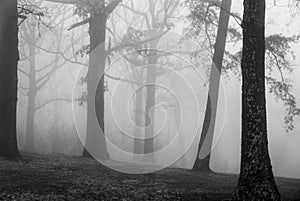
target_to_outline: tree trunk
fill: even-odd
[[[35,150],[34,145],[34,126],[35,108],[35,98],[36,96],[34,91],[30,88],[29,90],[28,97],[27,115],[26,122],[26,132],[25,145],[24,149],[27,151],[31,151],[31,152]]]
[[[175,82],[172,82],[173,89],[178,99],[178,104],[176,101],[176,104],[174,106],[174,117],[176,128],[178,131],[177,136],[178,134],[178,146],[176,150],[178,152],[174,155],[181,155],[185,149],[185,137],[183,131],[182,133],[182,129],[183,129],[181,124],[182,122],[182,112],[180,106],[180,105],[182,98],[182,87],[183,85],[178,78],[178,75],[176,75],[170,79]],[[186,164],[186,159],[185,154],[178,158],[176,162],[174,162],[172,166],[175,167],[184,167]],[[172,152],[175,150],[171,150]]]
[[[219,89],[222,67],[223,60],[226,43],[226,38],[228,29],[229,19],[230,15],[229,14],[231,7],[232,0],[222,0],[221,7],[219,19],[219,23],[216,41],[214,48],[213,62],[210,74],[209,87],[209,92],[207,100],[205,116],[200,140],[198,148],[197,156],[192,170],[205,172],[206,171],[211,171],[209,166],[215,126],[217,110]]]
[[[88,157],[92,157],[100,159],[109,159],[109,155],[107,149],[106,140],[104,134],[104,81],[105,59],[105,45],[103,45],[105,42],[106,27],[107,17],[105,12],[101,12],[91,16],[89,27],[90,41],[90,63],[87,75],[87,81],[88,97],[87,104],[88,106],[86,140],[85,148],[83,152],[83,156]]]
[[[9,157],[14,157],[19,156],[19,153],[17,145],[16,132],[16,119],[17,97],[17,78],[18,56],[18,23],[17,0],[2,0],[0,3],[0,71],[0,137],[0,156]]]
[[[155,86],[157,74],[156,63],[157,65],[157,56],[155,55],[149,55],[148,59],[147,78],[146,96],[145,117],[145,131],[144,152],[144,160],[149,161],[153,161],[155,160],[153,155],[154,151],[154,126],[155,122],[154,118],[155,114],[155,100],[156,86]],[[157,44],[154,40],[151,44],[150,54],[152,54],[152,50],[155,50]],[[154,30],[149,31],[152,32],[156,30]],[[149,35],[152,36],[152,34]]]
[[[139,127],[135,129],[134,134],[134,144],[133,153],[136,154],[143,154],[143,147],[142,142],[140,138],[141,137],[141,133],[140,133],[142,125],[143,111],[142,106],[143,100],[142,102],[143,96],[143,92],[142,88],[141,88],[136,91],[135,114],[135,126]]]
[[[232,200],[251,200],[255,201],[272,200],[280,201],[280,195],[276,186],[273,174],[268,148],[266,110],[265,87],[265,0],[244,0],[244,13],[242,26],[243,28],[243,53],[241,66],[242,70],[242,140],[241,163],[240,175],[237,188],[234,196]]]
[[[36,19],[33,17],[31,17],[33,26],[29,31],[29,36],[28,41],[29,39],[30,65],[29,75],[28,77],[29,81],[28,102],[27,109],[26,128],[25,149],[27,151],[34,151],[34,126],[35,106],[35,101],[37,92],[36,85],[36,57],[35,59],[36,49],[35,45],[36,39],[35,41],[36,36],[35,31]]]

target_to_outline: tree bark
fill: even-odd
[[[34,143],[34,126],[35,108],[35,99],[36,95],[34,91],[34,89],[30,88],[29,91],[28,96],[28,100],[26,124],[26,132],[25,145],[24,149],[27,151],[31,151],[31,152],[35,150]]]
[[[156,90],[155,86],[156,78],[156,74],[157,68],[156,70],[157,57],[155,56],[149,56],[149,65],[147,69],[147,79],[146,96],[145,117],[145,133],[144,152],[145,156],[143,157],[147,160],[152,161],[154,160],[152,153],[154,152],[154,137],[153,139],[154,131],[154,125],[155,107],[154,109],[155,103],[155,94]],[[152,154],[150,155],[147,154]]]
[[[154,151],[154,132],[155,110],[154,105],[155,107],[155,101],[156,85],[155,85],[157,77],[157,64],[158,58],[156,54],[156,49],[158,44],[158,40],[154,40],[150,42],[150,51],[148,57],[147,77],[145,78],[147,79],[146,84],[147,82],[146,91],[146,95],[145,116],[145,131],[144,152],[144,160],[149,161],[155,161],[155,159],[153,155]],[[153,38],[158,34],[156,29],[151,29],[153,30],[149,30],[149,34],[150,38]],[[154,21],[153,23],[153,27],[156,27],[156,25]]]
[[[87,106],[88,104],[87,122],[86,141],[85,148],[83,152],[83,156],[88,157],[96,157],[100,159],[109,159],[109,155],[107,150],[106,139],[104,135],[104,93],[104,81],[105,59],[105,45],[102,45],[105,43],[106,27],[107,17],[105,12],[100,12],[91,17],[89,26],[90,42],[90,63],[87,75],[87,83],[88,95]],[[90,150],[94,156],[89,153]]]
[[[110,4],[106,6],[101,10],[100,9],[93,14],[92,11],[90,17],[89,24],[90,46],[90,63],[87,75],[87,89],[88,93],[87,102],[88,107],[87,112],[87,119],[86,138],[85,147],[82,154],[85,157],[95,157],[103,159],[109,159],[109,155],[107,149],[106,140],[104,134],[104,76],[103,76],[105,68],[105,45],[101,47],[101,44],[105,43],[107,16],[112,13],[115,8],[117,7],[121,0],[112,0]],[[68,4],[74,4],[78,3],[78,0],[48,0],[46,1]],[[98,3],[103,6],[105,5],[105,0],[99,0]],[[99,81],[99,76],[102,78]],[[90,153],[91,151],[94,156]],[[98,128],[100,125],[100,129]]]
[[[150,42],[150,51],[147,53],[149,54],[147,59],[148,65],[146,73],[146,84],[147,82],[146,90],[146,94],[145,117],[145,129],[144,152],[144,160],[152,162],[155,161],[154,152],[154,129],[155,119],[154,121],[155,113],[155,99],[156,87],[155,85],[157,77],[157,69],[156,65],[158,60],[156,53],[157,46],[159,42],[159,38]],[[155,1],[149,1],[149,10],[151,18],[152,23],[151,24],[152,27],[148,31],[149,38],[154,38],[158,33],[159,24],[158,26],[158,20],[155,13]]]
[[[19,156],[19,153],[17,145],[16,130],[16,119],[17,97],[17,76],[18,58],[18,21],[17,0],[2,0],[0,3],[0,95],[0,156],[9,157],[15,157]]]
[[[280,195],[276,186],[273,174],[268,148],[266,109],[265,86],[265,0],[244,0],[244,13],[242,26],[243,30],[243,51],[241,67],[242,69],[242,141],[241,162],[240,175],[236,191],[232,200],[247,200],[251,201],[276,200],[280,200]]]
[[[182,84],[180,79],[178,79],[178,75],[174,74],[176,75],[171,77],[173,89],[178,99],[177,99],[173,109],[174,111],[174,116],[175,124],[178,134],[177,132],[178,138],[178,146],[176,150],[174,151],[178,152],[174,155],[181,155],[185,149],[185,136],[183,132],[182,131],[183,129],[181,124],[182,122],[182,112],[180,106],[182,99],[182,88],[183,84]],[[176,162],[173,163],[172,167],[184,167],[186,164],[186,158],[184,153],[180,158],[178,158]],[[172,152],[175,150],[171,150]]]
[[[25,150],[28,151],[34,151],[34,127],[35,107],[35,101],[37,93],[36,78],[36,59],[35,55],[36,53],[36,49],[35,45],[36,39],[35,41],[36,35],[35,29],[36,23],[36,19],[33,17],[31,17],[33,26],[28,30],[29,34],[28,38],[29,42],[29,48],[30,56],[29,54],[30,62],[30,66],[28,78],[29,80],[28,103],[27,108],[26,129],[25,146]]]
[[[143,89],[141,88],[136,91],[135,109],[135,126],[139,127],[140,128],[136,128],[134,132],[134,137],[135,135],[134,142],[133,153],[136,154],[143,154],[143,148],[142,141],[140,138],[140,133],[142,125],[143,113],[142,104],[143,106]]]
[[[213,62],[210,74],[209,88],[209,92],[207,100],[205,116],[201,134],[201,137],[199,142],[197,156],[193,168],[194,171],[207,172],[211,171],[209,166],[212,146],[215,126],[217,110],[219,89],[222,67],[223,60],[226,44],[226,40],[230,15],[230,12],[232,0],[223,0],[221,4],[221,8],[220,12],[218,30],[214,49]]]

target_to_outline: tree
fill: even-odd
[[[160,2],[156,0],[147,0],[148,7],[148,11],[135,10],[133,2],[131,0],[131,7],[124,4],[119,5],[130,11],[136,16],[142,18],[147,29],[145,32],[141,28],[137,29],[130,26],[122,41],[125,47],[128,44],[133,44],[127,48],[128,53],[133,50],[142,56],[144,61],[139,61],[133,58],[123,57],[128,61],[136,66],[148,64],[148,66],[145,70],[146,78],[145,78],[147,85],[145,86],[146,90],[146,96],[144,116],[144,120],[145,136],[143,153],[145,154],[144,159],[150,161],[154,161],[153,155],[154,149],[154,124],[156,97],[156,82],[159,72],[158,74],[159,59],[164,55],[159,55],[157,50],[161,38],[170,31],[170,27],[173,24],[169,21],[179,5],[179,1],[168,1]],[[142,101],[143,89],[139,89],[136,93],[136,110],[135,121],[137,126],[142,126]],[[134,153],[138,153],[141,154],[141,139],[134,139]],[[144,72],[137,76],[135,80],[137,85],[143,81],[138,79],[141,78]],[[141,129],[135,129],[135,136],[137,136]],[[146,36],[147,39],[143,40]]]
[[[19,156],[19,153],[17,145],[16,132],[16,118],[17,96],[17,80],[18,52],[18,19],[17,0],[4,0],[0,2],[0,71],[0,94],[1,92],[0,101],[0,156],[9,157],[14,157]]]
[[[159,38],[158,40],[154,40],[150,42],[149,48],[149,52],[147,54],[147,59],[149,67],[147,69],[146,84],[147,82],[146,93],[145,118],[145,133],[144,152],[145,156],[144,157],[145,160],[154,161],[153,155],[154,151],[154,123],[155,111],[153,107],[155,106],[155,99],[156,87],[155,85],[157,77],[157,63],[159,59],[156,50],[159,43]],[[162,28],[166,27],[168,31],[170,28],[168,24],[168,16],[172,16],[176,9],[179,3],[178,1],[171,2],[166,1],[164,5],[165,13],[163,26],[159,23],[158,18],[159,11],[155,12],[157,1],[149,0],[149,9],[152,23],[150,28],[151,28],[148,32],[149,36],[152,38],[165,32]],[[152,155],[146,155],[150,153]]]
[[[216,120],[217,109],[219,89],[221,75],[226,42],[226,38],[228,30],[229,20],[230,16],[231,0],[223,0],[221,4],[217,36],[216,41],[214,48],[213,63],[211,68],[209,86],[207,101],[204,120],[202,129],[201,136],[198,147],[197,156],[192,170],[201,171],[210,171],[209,163],[210,161],[210,154],[212,146],[213,137],[215,124]]]
[[[53,2],[69,4],[77,4],[76,13],[85,19],[83,21],[73,25],[70,29],[72,29],[85,24],[89,23],[89,32],[90,38],[89,51],[90,61],[87,74],[87,108],[87,118],[86,141],[85,147],[83,152],[83,156],[88,157],[93,157],[90,152],[97,153],[97,157],[103,159],[109,159],[109,156],[106,144],[106,140],[104,134],[104,94],[105,90],[104,81],[105,60],[106,56],[105,45],[104,45],[106,37],[106,25],[108,17],[122,0],[112,0],[107,6],[105,0],[92,1],[62,0],[47,0]],[[100,125],[100,131],[99,133],[98,126]],[[100,54],[103,58],[98,58]],[[93,114],[96,113],[96,116]]]
[[[121,1],[119,0],[113,0],[108,6],[104,6],[105,2],[100,0],[97,5],[103,8],[101,9],[90,13],[89,25],[90,43],[90,52],[94,51],[99,45],[101,49],[96,51],[98,55],[94,55],[90,54],[90,64],[89,69],[87,75],[87,80],[88,98],[87,102],[88,108],[87,122],[86,143],[85,148],[83,152],[83,156],[90,157],[89,149],[100,149],[93,152],[100,153],[99,157],[102,159],[108,159],[109,155],[107,149],[104,134],[105,133],[104,126],[104,95],[105,89],[104,82],[105,60],[106,57],[104,55],[106,54],[105,47],[106,33],[106,25],[108,16],[116,7]],[[96,129],[98,122],[102,131],[100,135],[95,129]],[[93,117],[94,109],[96,110],[96,119]],[[102,54],[102,59],[99,61],[99,52],[101,56]],[[100,141],[94,139],[98,136]],[[102,144],[94,144],[98,142]],[[96,60],[99,62],[94,62]],[[92,106],[95,104],[95,107]],[[100,75],[101,77],[99,81]]]
[[[259,0],[244,0],[244,13],[242,26],[243,30],[243,49],[241,66],[242,72],[242,141],[241,164],[240,175],[236,191],[232,200],[280,200],[280,195],[276,186],[273,174],[268,148],[266,111],[265,86],[265,1]]]
[[[55,20],[62,12],[66,12],[66,9],[62,7],[62,11],[61,11],[55,16],[54,20],[47,23],[45,27],[41,27],[44,29],[39,29],[38,24],[41,23],[37,18],[36,15],[31,15],[21,26],[20,33],[21,37],[20,39],[25,43],[22,46],[20,53],[21,57],[25,64],[24,66],[28,66],[28,68],[20,66],[18,70],[28,81],[28,86],[24,87],[20,82],[20,92],[28,97],[27,111],[26,116],[26,130],[25,145],[24,149],[27,151],[35,151],[34,136],[34,129],[35,115],[37,111],[43,108],[50,103],[56,101],[68,101],[67,99],[59,98],[51,99],[44,102],[40,104],[36,104],[36,99],[39,93],[49,82],[57,70],[61,69],[66,64],[66,60],[70,61],[70,59],[65,56],[63,57],[65,58],[59,57],[65,53],[60,52],[62,44],[63,36],[62,36],[66,18],[64,14],[61,20],[62,21],[55,25]],[[57,42],[55,42],[55,45],[52,44],[49,46],[55,46],[55,51],[51,51],[52,47],[45,47],[50,44],[44,44],[41,41],[41,36],[47,34],[51,28],[47,27],[51,25],[58,26],[60,32],[57,36]],[[50,55],[54,55],[53,60],[48,63],[44,62],[42,66],[36,63],[37,55],[40,51]],[[43,1],[41,1],[35,6],[41,7]],[[67,51],[71,48],[69,47],[64,51]]]
[[[292,86],[287,79],[282,76],[286,73],[290,73],[294,70],[287,56],[294,54],[290,51],[290,43],[294,43],[298,40],[298,36],[287,37],[275,34],[267,37],[266,40],[267,66],[268,74],[265,78],[269,87],[269,92],[273,94],[276,100],[282,101],[285,105],[287,114],[284,118],[284,124],[287,131],[293,130],[294,126],[293,123],[294,117],[300,114],[300,110],[297,106],[295,97],[292,92]],[[205,37],[210,47],[215,49],[216,46],[212,47],[214,37],[214,33],[216,25],[214,24],[218,24],[218,32],[222,26],[221,22],[225,22],[225,18],[219,18],[219,24],[218,22],[216,10],[213,7],[219,8],[225,12],[224,15],[228,17],[230,16],[236,21],[239,26],[238,28],[227,26],[228,35],[228,39],[226,43],[233,42],[235,43],[243,39],[239,30],[241,19],[238,14],[231,12],[229,7],[221,4],[215,1],[209,1],[205,2],[199,1],[189,0],[188,4],[191,10],[190,18],[192,23],[188,30],[188,36],[198,39],[198,37],[205,29]],[[198,145],[198,152],[193,169],[199,171],[210,171],[209,164],[210,157],[214,133],[213,133],[215,121],[215,116],[217,108],[217,102],[213,103],[207,102],[205,118],[200,141]],[[232,72],[239,77],[241,76],[239,67],[241,62],[242,51],[238,51],[236,54],[225,50],[222,56],[223,63],[220,67],[220,72],[217,74]],[[209,81],[209,95],[214,96],[215,101],[217,100],[219,84],[218,74],[209,76],[214,78]],[[218,33],[214,43],[217,44],[220,35]],[[280,79],[277,78],[276,73],[280,73],[282,75]],[[218,64],[214,63],[217,67],[212,66],[212,68],[218,68]],[[212,58],[215,59],[216,49]],[[216,89],[212,92],[211,88]],[[212,107],[213,111],[209,111]],[[228,5],[231,2],[227,1]]]
[[[137,11],[132,7],[121,5],[135,14],[143,16],[145,19],[147,27],[146,35],[140,30],[135,29],[130,27],[127,34],[122,41],[130,39],[126,43],[130,42],[137,43],[135,51],[139,52],[145,59],[149,67],[146,68],[146,100],[144,117],[145,121],[145,133],[144,148],[143,153],[145,154],[144,158],[145,160],[154,161],[153,155],[146,155],[154,153],[154,140],[153,136],[154,130],[154,118],[155,112],[154,108],[152,108],[155,104],[155,99],[156,87],[155,85],[157,77],[157,67],[156,65],[159,58],[156,54],[156,49],[159,43],[160,36],[166,33],[165,28],[166,24],[159,25],[158,20],[156,9],[158,1],[154,0],[148,0],[149,12],[149,16],[146,12]],[[136,97],[136,111],[137,109],[136,118],[136,125],[140,125],[142,124],[141,120],[142,116],[141,111],[139,111],[142,104],[142,89],[140,89]],[[136,37],[136,35],[147,36],[151,39],[152,38],[154,39],[149,41],[149,45],[139,45],[140,37]],[[134,153],[138,153],[139,140],[134,139]],[[170,11],[166,8],[164,8],[168,12]],[[133,49],[131,47],[127,49]],[[166,15],[169,13],[165,13]]]

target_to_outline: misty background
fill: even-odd
[[[31,17],[21,25],[20,30],[19,94],[18,109],[18,141],[20,149],[42,153],[61,153],[73,155],[81,155],[83,148],[84,133],[86,105],[80,95],[84,96],[84,84],[80,83],[81,76],[88,63],[85,46],[88,42],[88,26],[82,26],[76,29],[68,30],[74,23],[79,22],[80,18],[73,15],[74,10],[72,6],[62,5],[41,1],[36,1],[41,3],[40,7],[45,7],[47,11],[46,18],[40,23],[35,17]],[[241,82],[238,76],[231,71],[222,75],[222,84],[220,88],[220,94],[211,163],[210,164],[213,171],[225,173],[239,173],[241,122]],[[286,112],[284,104],[269,93],[267,97],[267,108],[269,143],[274,175],[279,176],[300,178],[300,159],[299,155],[300,145],[300,116],[294,118],[294,130],[287,132],[284,123]],[[130,141],[120,135],[121,131],[114,123],[113,110],[119,107],[124,107],[122,101],[134,91],[129,83],[122,83],[119,90],[113,91],[120,81],[106,77],[107,86],[105,112],[105,126],[107,137],[124,150],[133,146]],[[300,30],[300,21],[296,19],[299,11],[288,6],[289,2],[283,0],[278,1],[268,0],[267,13],[266,35],[281,34],[285,36],[299,35]],[[145,28],[145,24],[140,20],[129,10],[121,6],[108,19],[109,34],[113,44],[118,44],[130,26],[139,29]],[[204,111],[207,93],[206,80],[207,69],[212,61],[206,57],[210,52],[210,48],[202,47],[203,61],[195,63],[204,78],[193,77],[193,70],[186,70],[186,77],[197,92],[200,103],[200,111]],[[293,72],[285,75],[293,85],[293,92],[299,106],[300,96],[300,67],[300,43],[290,45],[295,57],[289,56],[293,67]],[[174,25],[171,30],[177,37],[184,36],[184,31],[189,23],[184,17],[189,13],[183,6],[178,5],[171,20]],[[192,168],[196,155],[199,135],[183,157],[172,166],[183,168]],[[129,63],[117,61],[106,67],[106,73],[115,78],[132,79],[126,74]],[[193,139],[188,125],[196,118],[190,113],[182,116],[186,119],[183,124],[186,128],[184,135],[186,142]],[[156,115],[155,128],[160,129],[162,121],[167,119],[162,108],[155,108]],[[118,110],[121,112],[117,116],[119,122],[123,122],[128,131],[134,132],[128,125],[130,120],[123,110]],[[34,148],[25,146],[25,137],[27,132],[33,132]],[[226,47],[227,51],[237,52],[241,47],[241,41],[236,43],[228,43]],[[233,12],[242,14],[242,1],[234,0],[232,4]],[[165,132],[163,136],[172,136],[175,120],[173,116],[168,124],[171,130]],[[133,1],[136,9],[143,11],[146,6],[146,1]],[[108,149],[112,159],[119,160],[123,158],[113,151],[112,145],[108,145]],[[156,147],[165,146],[166,140],[162,137],[157,139]],[[163,98],[173,96],[162,89],[157,92]],[[174,147],[167,152],[171,155],[176,149],[186,149],[188,145]],[[73,96],[74,87],[82,88],[82,92]],[[239,26],[235,20],[231,17],[230,26],[235,27]],[[160,155],[161,160],[169,157],[166,151],[166,155]],[[131,6],[130,1],[124,1],[123,4]],[[161,41],[165,41],[169,39],[167,34]],[[113,108],[110,104],[112,98],[115,102]],[[183,82],[179,89],[184,93]],[[181,101],[190,101],[190,96]],[[34,77],[27,75],[34,71]],[[73,117],[78,123],[76,128]],[[203,121],[204,112],[199,121]],[[164,76],[159,81],[164,82]],[[183,66],[188,64],[182,62]],[[133,101],[130,105],[134,105]]]

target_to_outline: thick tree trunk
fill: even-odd
[[[18,151],[16,135],[16,118],[17,96],[17,76],[18,54],[18,23],[17,0],[2,0],[0,3],[0,95],[0,156],[9,157],[14,157],[19,156],[19,151]]]
[[[226,38],[228,29],[229,19],[230,15],[229,14],[231,7],[232,0],[223,0],[221,6],[217,36],[215,45],[214,49],[213,62],[210,74],[209,88],[209,92],[207,100],[205,116],[201,134],[200,143],[199,141],[197,156],[193,168],[193,170],[202,172],[211,171],[209,165],[214,133],[216,119],[218,100],[219,89],[222,67],[223,60],[226,43]]]
[[[273,174],[268,148],[266,110],[265,87],[265,0],[244,0],[244,13],[242,26],[243,28],[243,52],[241,68],[242,68],[242,140],[241,163],[240,175],[237,188],[234,196],[232,200],[250,200],[248,201],[280,200],[280,195],[276,186]]]
[[[109,159],[109,155],[107,149],[106,140],[104,134],[104,81],[105,59],[105,45],[101,45],[105,43],[106,26],[107,18],[106,13],[102,12],[98,13],[91,17],[89,30],[90,38],[90,62],[89,69],[87,75],[87,80],[88,98],[87,103],[88,107],[87,122],[86,141],[85,148],[83,152],[83,156],[87,157],[96,157],[99,159]],[[89,151],[93,153],[93,156],[89,152]]]

